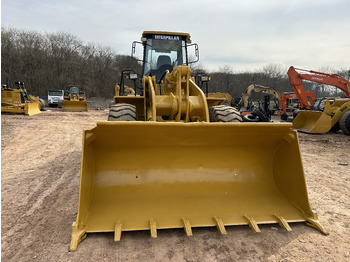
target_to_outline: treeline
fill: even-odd
[[[82,87],[86,93],[87,97],[112,97],[114,94],[114,86],[119,80],[121,71],[126,68],[140,68],[140,64],[129,56],[116,54],[111,48],[97,45],[92,43],[86,43],[74,36],[66,33],[40,33],[32,31],[20,30],[12,28],[2,28],[1,33],[1,80],[3,85],[7,80],[10,87],[17,81],[22,81],[30,93],[41,96],[47,96],[48,89],[63,89],[69,85],[78,85]]]
[[[120,74],[123,69],[133,69],[141,74],[141,64],[129,56],[118,54],[110,48],[92,43],[87,43],[72,35],[60,32],[56,33],[46,33],[2,27],[1,34],[1,81],[3,85],[7,80],[10,86],[16,81],[24,81],[29,93],[38,96],[46,96],[49,89],[63,89],[69,85],[80,85],[86,93],[87,97],[95,97],[112,98],[115,84],[120,81]],[[212,77],[209,86],[211,92],[223,92],[228,93],[235,97],[240,97],[250,84],[258,84],[270,87],[280,92],[287,91],[292,91],[287,75],[287,68],[277,64],[269,64],[254,72],[235,73],[231,66],[221,66],[217,72],[207,72],[197,65],[191,66],[194,72],[206,72]],[[305,82],[306,89],[315,93],[316,97],[342,95],[334,89],[315,83]],[[338,73],[342,78],[350,79],[350,69],[337,72],[327,67],[327,73]],[[254,94],[257,98],[262,95]]]
[[[210,73],[211,78],[210,85],[210,92],[220,92],[229,93],[234,98],[240,98],[250,84],[255,84],[262,85],[273,89],[279,92],[292,92],[293,90],[289,82],[289,79],[287,75],[288,68],[278,64],[269,64],[264,66],[256,72],[252,72],[234,73],[232,68],[229,66],[220,67],[219,72]],[[305,81],[303,81],[304,86],[306,91],[312,91],[316,97],[338,96],[343,97],[344,95],[342,91],[335,87],[317,83]],[[320,70],[320,72],[336,74],[345,79],[350,80],[350,70],[335,71],[330,68],[324,68]],[[252,93],[251,99],[263,100],[264,93]],[[195,69],[202,72],[206,70]]]

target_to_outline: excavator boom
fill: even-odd
[[[345,97],[348,98],[350,97],[350,83],[349,81],[338,76],[334,74],[330,74],[314,71],[312,70],[298,69],[291,66],[287,73],[292,87],[294,91],[300,102],[301,108],[307,109],[311,109],[316,99],[313,93],[305,91],[304,86],[302,80],[305,80],[318,83],[334,86],[338,88],[343,91]],[[299,73],[295,70],[303,71],[309,73]]]

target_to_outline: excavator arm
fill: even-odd
[[[245,93],[243,95],[240,104],[241,106],[243,103],[243,107],[246,108],[248,107],[248,100],[251,95],[252,92],[258,92],[271,95],[272,96],[277,100],[279,101],[280,99],[280,94],[275,90],[271,89],[271,88],[260,85],[252,84],[247,88]]]
[[[297,72],[295,67],[291,66],[287,73],[292,87],[296,95],[299,100],[301,108],[310,109],[314,103],[316,99],[313,93],[305,91],[302,80],[306,80],[310,81],[324,84],[334,86],[338,88],[344,92],[345,97],[350,97],[350,82],[334,74],[328,74],[310,70],[299,69],[297,70],[303,71],[309,73],[302,74]],[[310,106],[309,99],[311,99],[311,104]]]

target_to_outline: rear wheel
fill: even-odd
[[[350,135],[350,110],[348,110],[348,111],[344,113],[340,119],[339,123],[341,130],[345,133],[343,134]]]
[[[209,108],[209,112],[210,122],[242,122],[242,119],[238,111],[234,108],[230,106],[222,105],[218,105],[220,106],[214,106]]]
[[[119,103],[121,104],[116,104],[111,106],[108,117],[108,121],[137,121],[137,117],[136,106],[134,105],[123,103]]]

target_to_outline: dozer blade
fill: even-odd
[[[86,237],[86,233],[95,232],[115,232],[115,241],[120,240],[122,231],[141,230],[149,230],[153,238],[157,237],[157,229],[174,228],[183,228],[188,235],[192,235],[192,227],[216,226],[222,234],[226,233],[225,226],[234,225],[249,225],[254,231],[259,232],[259,224],[278,223],[287,230],[291,230],[288,222],[304,222],[328,234],[318,222],[316,214],[312,212],[308,198],[298,140],[297,132],[291,129],[291,123],[257,123],[168,123],[146,122],[98,122],[95,128],[84,131],[80,182],[79,205],[77,218],[72,227],[71,251],[76,250],[78,243]]]
[[[31,116],[31,115],[35,115],[41,113],[40,108],[40,104],[39,102],[27,103],[18,104],[2,102],[1,105],[1,112],[16,114],[25,114]]]
[[[308,133],[316,133],[320,134],[323,133],[327,133],[332,127],[332,121],[331,116],[328,115],[320,111],[300,111],[296,117],[293,121],[293,126],[292,127],[300,131]]]
[[[33,115],[35,115],[41,113],[40,108],[40,103],[38,102],[32,102],[30,103],[25,103],[25,107],[24,108],[25,112],[24,113],[30,116]]]
[[[62,107],[63,111],[71,111],[75,112],[88,111],[88,108],[87,101],[79,101],[65,100],[63,101],[63,105]]]

